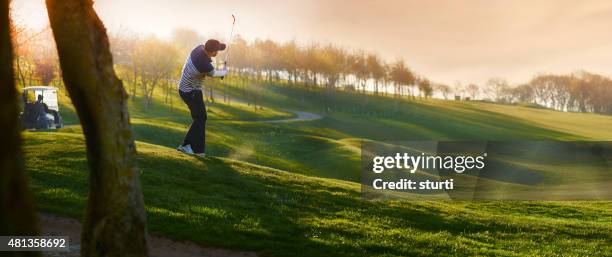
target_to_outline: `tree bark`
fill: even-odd
[[[136,152],[127,109],[127,95],[121,81],[117,77],[114,70],[107,34],[103,24],[93,9],[93,0],[45,0],[58,51],[65,84],[72,101],[76,108],[86,139],[88,161],[90,170],[89,183],[90,188],[86,213],[84,218],[81,245],[81,256],[148,256],[147,243],[146,218],[137,167]]]
[[[0,0],[0,128],[2,132],[0,136],[0,178],[0,234],[7,236],[34,236],[39,234],[35,210],[31,195],[27,187],[21,143],[20,123],[18,119],[18,95],[15,86],[13,66],[13,54],[10,36],[9,0]],[[39,252],[3,252],[2,256],[40,256]]]

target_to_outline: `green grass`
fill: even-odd
[[[355,181],[359,180],[359,140],[487,140],[545,139],[566,140],[612,140],[612,132],[603,127],[612,127],[612,117],[600,115],[565,113],[542,109],[474,102],[463,102],[432,100],[413,101],[404,99],[396,101],[387,97],[373,96],[365,97],[352,93],[342,93],[331,96],[320,90],[306,90],[288,86],[260,85],[251,89],[258,93],[259,102],[267,103],[263,110],[255,110],[250,106],[234,102],[230,105],[218,102],[213,107],[207,127],[207,153],[216,156],[226,157],[307,175]],[[162,96],[157,96],[149,110],[144,111],[139,97],[130,103],[130,112],[133,126],[137,140],[174,148],[181,142],[190,122],[189,114],[176,95],[172,107],[162,101]],[[288,116],[285,109],[307,110],[324,115],[323,119],[309,122],[287,123],[270,123],[258,122],[254,116],[261,115],[260,119],[282,119]],[[238,90],[229,93],[248,100],[250,95]],[[334,107],[325,110],[321,108],[325,101],[334,103]],[[228,111],[237,106],[245,112]],[[228,114],[220,118],[221,113]],[[72,132],[79,128],[71,128]]]
[[[129,101],[129,109],[137,146],[150,228],[153,233],[210,246],[259,251],[272,256],[382,256],[450,256],[455,255],[528,256],[532,255],[603,256],[609,251],[612,232],[612,201],[571,202],[522,202],[518,201],[466,202],[386,202],[360,200],[359,187],[360,147],[362,140],[510,140],[541,139],[566,140],[612,140],[612,116],[558,112],[546,109],[475,102],[398,99],[380,96],[368,96],[347,92],[331,94],[322,90],[307,90],[287,85],[241,85],[226,79],[230,95],[247,100],[256,94],[262,110],[243,103],[209,103],[209,121],[207,125],[207,153],[215,157],[203,159],[181,155],[173,149],[181,142],[190,122],[189,111],[175,94],[170,105],[159,92],[148,109],[144,109],[141,97]],[[65,94],[62,99],[62,117],[71,125],[54,133],[25,133],[26,164],[39,207],[44,211],[77,218],[82,217],[87,191],[87,169],[83,139],[76,114]],[[305,122],[269,123],[262,121],[292,117],[288,110],[304,110],[324,115],[323,119]],[[507,161],[530,170],[539,170],[547,180],[559,173],[551,166],[539,166],[508,157]],[[575,179],[581,166],[563,172],[567,179]]]
[[[394,99],[390,97],[369,95],[365,96],[360,93],[348,92],[330,93],[321,89],[306,90],[300,87],[294,87],[287,85],[266,84],[247,87],[250,93],[245,93],[241,90],[242,86],[229,84],[234,88],[233,94],[246,97],[256,93],[261,101],[277,107],[304,109],[323,114],[330,118],[313,125],[318,125],[341,132],[341,136],[351,136],[378,140],[385,139],[399,140],[404,139],[426,140],[431,139],[467,140],[472,139],[482,140],[539,139],[572,140],[612,140],[612,132],[608,129],[612,124],[612,116],[594,114],[568,113],[544,109],[481,102],[449,101],[430,99],[426,100]]]
[[[359,184],[338,180],[313,178],[224,158],[199,158],[179,154],[173,149],[146,143],[137,142],[142,185],[151,233],[164,235],[177,240],[189,240],[203,245],[257,251],[270,256],[346,256],[463,256],[467,255],[502,256],[560,255],[567,256],[604,256],[611,251],[609,240],[612,236],[612,206],[610,202],[401,202],[393,201],[385,202],[360,200]],[[80,134],[43,132],[25,134],[27,169],[38,206],[41,210],[75,218],[81,218],[85,206],[87,193],[87,168],[83,138]]]

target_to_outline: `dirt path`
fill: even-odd
[[[242,122],[259,122],[276,123],[291,122],[302,121],[306,121],[317,120],[322,118],[322,116],[318,114],[301,111],[292,110],[286,109],[281,109],[281,110],[293,113],[297,115],[296,117],[284,119],[267,120],[247,121]],[[245,100],[229,96],[229,102],[235,102],[243,104],[248,104]],[[213,96],[217,99],[223,99],[223,95],[217,92],[213,92]],[[239,119],[234,121],[240,121]]]
[[[317,120],[322,118],[322,116],[318,114],[300,111],[288,110],[284,110],[290,112],[291,112],[297,115],[296,117],[286,119],[270,120],[265,120],[262,122],[277,123],[284,122],[305,121]]]
[[[253,252],[226,250],[218,248],[207,247],[203,247],[190,242],[179,242],[163,237],[150,235],[149,242],[149,256],[154,257],[246,257],[254,257],[259,256]],[[78,257],[80,254],[80,241],[81,223],[74,219],[60,217],[50,214],[40,214],[39,218],[41,225],[43,235],[69,236],[70,242],[70,252],[44,252],[42,256],[49,257]]]

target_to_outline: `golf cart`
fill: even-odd
[[[24,129],[33,130],[40,130],[57,129],[63,127],[63,122],[59,113],[58,90],[56,87],[42,86],[32,86],[30,87],[25,87],[22,94],[23,102],[23,111],[20,115],[21,122]]]

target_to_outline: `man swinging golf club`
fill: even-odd
[[[191,113],[192,122],[183,142],[177,149],[182,152],[201,156],[205,156],[205,125],[207,117],[206,108],[204,104],[202,88],[202,82],[206,76],[223,78],[227,74],[227,69],[224,65],[223,69],[217,70],[213,66],[211,58],[217,56],[217,53],[226,49],[226,45],[214,39],[210,39],[203,45],[199,45],[193,49],[187,58],[183,68],[181,78],[179,84],[179,95],[187,105]]]

